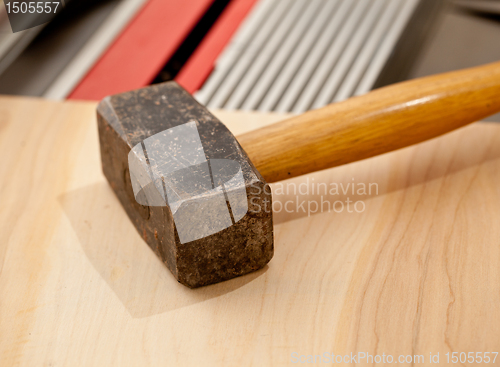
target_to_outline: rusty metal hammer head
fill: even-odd
[[[128,215],[143,238],[166,265],[180,283],[193,288],[227,280],[261,268],[273,257],[273,235],[272,212],[263,208],[270,208],[271,195],[266,183],[229,130],[204,107],[195,101],[193,97],[174,82],[169,82],[108,97],[100,103],[97,110],[102,164],[104,173]]]

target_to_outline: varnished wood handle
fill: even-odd
[[[375,90],[367,94],[305,113],[299,116],[239,136],[238,140],[258,170],[269,183],[352,162],[388,152],[433,138],[500,111],[500,62],[479,67],[422,78],[396,84]]]

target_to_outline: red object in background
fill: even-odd
[[[143,8],[68,97],[72,99],[99,100],[106,96],[146,86],[151,82],[182,43],[213,2],[213,0],[150,0]]]
[[[241,23],[246,17],[252,8],[258,0],[233,0],[228,5],[219,18],[175,78],[176,81],[188,91],[192,93],[200,89],[203,84],[210,74],[218,57],[232,37]]]

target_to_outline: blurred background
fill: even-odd
[[[0,4],[0,94],[35,96],[56,99],[101,100],[104,96],[170,80],[176,80],[202,103],[212,108],[270,112],[289,112],[298,113],[367,92],[375,88],[408,79],[469,67],[500,60],[500,0],[125,0],[64,0],[62,9],[48,23],[15,33],[11,29],[4,4]],[[500,121],[500,114],[486,120]]]

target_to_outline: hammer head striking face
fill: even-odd
[[[168,267],[180,283],[190,287],[198,287],[230,279],[262,268],[273,256],[273,230],[270,192],[263,178],[255,168],[235,138],[223,124],[173,81],[105,98],[97,108],[102,165],[105,175],[133,223],[146,242]]]

